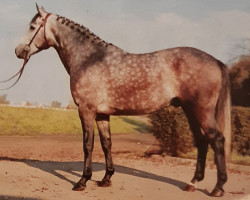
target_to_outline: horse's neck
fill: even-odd
[[[98,37],[91,33],[88,29],[65,18],[58,16],[57,20],[53,27],[53,31],[54,37],[56,41],[54,46],[58,53],[60,58],[64,65],[68,73],[70,74],[74,72],[79,72],[80,68],[83,68],[90,63],[95,62],[95,60],[105,55],[110,47],[115,48],[119,51],[119,48],[113,46],[105,42]]]

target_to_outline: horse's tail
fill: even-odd
[[[223,62],[218,61],[218,65],[220,66],[222,74],[222,79],[221,88],[217,103],[216,110],[216,119],[219,130],[221,131],[225,138],[225,155],[226,161],[230,161],[231,159],[231,106],[230,87],[229,76],[227,67],[222,63]]]

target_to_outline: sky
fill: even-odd
[[[44,7],[46,11],[66,17],[88,28],[94,33],[107,42],[111,43],[131,53],[144,53],[179,46],[189,46],[197,48],[210,54],[228,65],[235,57],[245,53],[243,49],[239,48],[239,45],[244,45],[245,41],[250,38],[250,0],[151,0],[46,0],[0,0],[0,81],[7,79],[17,72],[22,66],[23,61],[16,58],[14,50],[21,38],[25,33],[28,28],[29,22],[36,13],[35,2]],[[8,90],[0,91],[0,95],[7,94],[7,99],[12,103],[21,103],[25,101],[48,105],[53,101],[60,101],[65,107],[72,99],[69,87],[69,77],[62,64],[55,50],[51,48],[48,50],[44,51],[32,56],[25,69],[20,81],[12,88]],[[0,84],[0,89],[10,86],[12,82]]]

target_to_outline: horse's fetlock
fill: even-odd
[[[204,174],[198,173],[200,174],[196,174],[195,176],[195,179],[199,182],[203,180],[204,178]]]
[[[85,172],[82,176],[82,180],[86,181],[85,182],[91,179],[92,175],[92,171],[91,173],[86,173],[85,175]]]
[[[108,168],[106,171],[106,174],[111,176],[115,173],[115,169],[109,170]]]
[[[227,174],[225,173],[224,173],[219,176],[220,182],[224,183],[223,184],[227,182],[228,178]]]

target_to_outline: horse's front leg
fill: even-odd
[[[106,172],[104,178],[103,177],[102,181],[98,182],[98,186],[105,187],[109,186],[111,185],[111,181],[110,179],[111,177],[114,173],[114,168],[111,153],[111,148],[112,144],[111,139],[110,128],[109,123],[110,117],[109,115],[101,114],[97,114],[96,121],[100,136],[100,139],[103,151],[105,156],[106,166]]]
[[[84,165],[83,174],[81,178],[75,185],[72,190],[79,191],[84,190],[86,187],[86,182],[91,179],[92,173],[92,155],[94,144],[94,122],[96,115],[96,113],[84,107],[79,106],[79,116],[81,120],[83,132],[83,140],[84,160]]]

